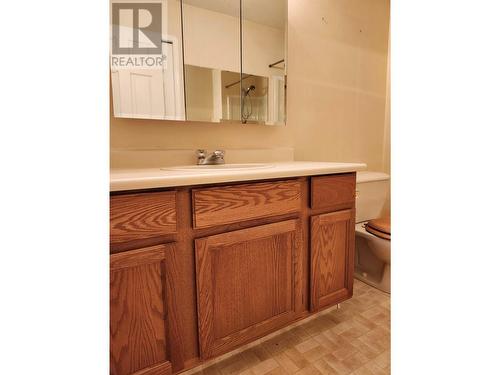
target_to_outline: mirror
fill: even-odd
[[[275,125],[286,123],[286,46],[287,0],[161,0],[144,2],[117,0],[111,0],[112,28],[111,79],[114,116],[119,117],[212,122],[217,123],[231,122]]]
[[[240,8],[240,0],[216,0],[212,1],[200,0],[182,0],[184,41],[184,61],[186,100],[186,121],[208,121],[213,122],[240,121],[239,106],[235,108],[235,96],[239,98],[239,91],[225,89],[223,81],[233,76],[233,80],[239,81],[240,61],[240,24],[239,20]]]
[[[242,123],[261,123],[271,125],[285,123],[286,88],[286,67],[285,63],[287,39],[287,0],[242,0],[242,98],[241,102],[242,108]]]

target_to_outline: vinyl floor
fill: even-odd
[[[390,296],[355,279],[353,298],[341,304],[339,309],[335,309],[249,348],[195,372],[189,371],[189,374],[204,375],[227,375],[231,374],[252,375],[277,375],[281,374],[312,375],[318,374],[359,375],[377,375],[390,374]]]

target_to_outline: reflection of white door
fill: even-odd
[[[226,105],[226,112],[225,119],[230,120],[241,121],[241,100],[240,96],[227,96]]]
[[[271,125],[277,124],[281,124],[285,122],[285,80],[283,76],[271,76],[269,84],[269,115],[267,123]]]
[[[161,68],[159,69],[112,69],[112,76],[114,114],[118,117],[143,118],[163,119],[165,112],[163,82],[163,73]]]
[[[112,68],[112,87],[114,110],[114,117],[184,120],[184,107],[183,88],[181,83],[180,68],[182,62],[179,55],[178,45],[174,41],[162,43],[165,58],[162,65],[153,69],[142,68],[138,69],[124,68],[120,69],[115,67]]]

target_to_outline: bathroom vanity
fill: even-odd
[[[355,202],[356,171],[364,168],[364,164],[322,163],[295,163],[291,162],[260,170],[233,172],[216,170],[212,173],[150,170],[123,171],[111,175],[110,250],[110,276],[111,374],[160,375],[181,372],[253,341],[351,297],[353,290]]]

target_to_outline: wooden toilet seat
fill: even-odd
[[[391,234],[390,217],[380,218],[371,220],[367,223],[365,227],[366,231],[378,237],[389,240],[391,239]]]

